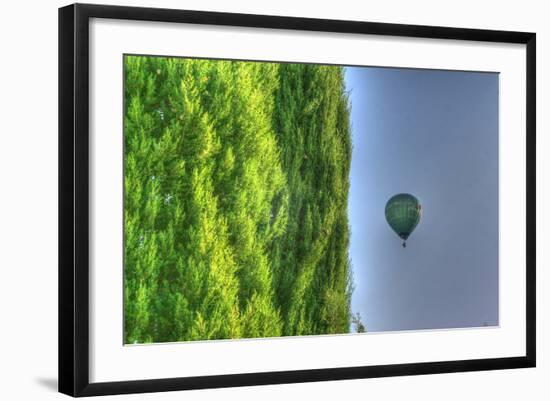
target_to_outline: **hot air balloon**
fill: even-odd
[[[406,241],[418,224],[421,217],[421,206],[417,198],[410,194],[402,193],[393,196],[388,201],[385,208],[385,216],[387,221],[390,226],[403,241],[403,247],[406,247]]]

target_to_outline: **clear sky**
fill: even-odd
[[[353,268],[355,287],[352,299],[352,311],[360,313],[368,332],[382,331],[493,326],[498,323],[498,74],[428,70],[361,67],[346,67],[346,88],[350,91],[353,145],[349,207],[351,234],[350,256]],[[396,193],[409,192],[421,200],[423,217],[407,242],[407,249],[401,246],[402,242],[385,221],[384,210],[387,200]]]

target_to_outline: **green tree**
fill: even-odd
[[[348,101],[344,91],[342,68],[335,67],[133,56],[125,56],[125,76],[124,163],[125,167],[124,228],[125,342],[134,343],[348,332],[351,283],[348,256],[349,230],[347,220],[347,203],[351,150]]]
[[[351,321],[354,326],[356,334],[357,333],[362,333],[366,332],[366,328],[362,321],[361,316],[359,312],[352,314]]]

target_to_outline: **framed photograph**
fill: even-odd
[[[59,9],[59,391],[74,396],[82,396],[535,367],[535,33],[531,33],[161,9],[75,4]]]

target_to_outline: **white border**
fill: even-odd
[[[525,355],[525,248],[526,173],[525,120],[525,45],[518,45],[345,34],[319,33],[131,21],[92,19],[90,26],[90,354],[90,382],[97,382],[287,370],[501,357]],[[430,68],[500,72],[500,328],[383,333],[359,335],[322,336],[267,339],[196,342],[123,347],[122,342],[122,255],[123,144],[122,133],[122,53],[262,60],[312,62],[338,64]]]

